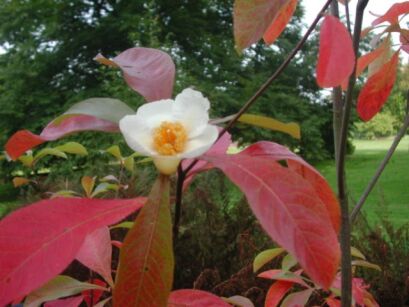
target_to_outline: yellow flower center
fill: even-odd
[[[178,122],[171,122],[163,121],[160,126],[154,129],[153,134],[153,147],[159,154],[169,156],[182,152],[185,148],[188,139],[186,131],[182,124]]]

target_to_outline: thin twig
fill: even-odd
[[[349,4],[349,0],[345,1],[345,11],[347,26],[349,33],[353,33],[352,32],[350,17]]]
[[[178,238],[180,221],[181,213],[182,198],[183,190],[183,186],[186,174],[183,172],[182,168],[182,164],[180,163],[178,167],[178,172],[176,190],[175,211],[175,217],[173,227],[173,239],[175,243],[177,239]]]
[[[350,217],[352,223],[355,221],[361,209],[370,193],[376,184],[395,151],[401,140],[404,136],[409,126],[409,115],[407,111],[404,123],[399,131],[395,137],[393,142],[387,153],[382,161],[379,165],[374,175],[368,184],[365,190],[358,201],[353,210]],[[408,90],[407,103],[407,108],[409,108],[409,92]]]
[[[350,77],[347,91],[345,99],[340,139],[337,169],[337,179],[338,193],[341,209],[341,225],[340,240],[342,256],[341,263],[341,291],[342,295],[341,302],[341,307],[350,307],[352,299],[351,295],[352,289],[352,278],[351,255],[350,247],[351,247],[350,237],[351,233],[348,203],[346,187],[345,169],[346,149],[348,129],[352,105],[353,91],[356,80],[356,60],[353,72]],[[354,28],[353,43],[355,58],[358,58],[358,51],[363,18],[363,14],[369,0],[359,0],[356,10],[355,24]]]
[[[340,139],[340,134],[342,122],[343,112],[343,103],[342,90],[340,86],[333,88],[332,92],[333,110],[333,126],[334,148],[334,156],[336,164],[338,163],[338,158]],[[339,18],[339,8],[337,0],[333,0],[331,4],[330,10],[332,15]]]
[[[243,106],[223,129],[219,134],[218,141],[237,121],[251,106],[266,90],[272,82],[276,80],[281,74],[298,52],[303,46],[310,35],[329,6],[332,0],[328,0],[324,5],[307,31],[302,38],[290,53],[285,60],[277,69],[273,74],[258,90]],[[185,174],[189,172],[191,169],[198,161],[196,158],[184,171]]]
[[[277,69],[272,75],[259,89],[243,106],[234,116],[227,125],[219,134],[218,138],[216,142],[236,123],[240,116],[244,114],[250,107],[266,90],[273,81],[276,80],[303,46],[310,35],[329,6],[332,0],[328,0],[317,15],[315,19],[306,32],[302,38],[290,53],[285,60]],[[191,162],[189,166],[183,170],[179,166],[178,172],[177,191],[182,191],[183,187],[184,180],[188,172],[195,166],[199,159],[195,159],[195,160]],[[175,203],[175,222],[177,221],[179,222],[180,218],[181,207],[182,199],[182,193],[177,193]],[[175,223],[173,231],[174,235],[174,240],[176,240],[176,236],[178,233],[178,225]]]

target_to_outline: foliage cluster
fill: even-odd
[[[329,306],[350,306],[352,297],[359,306],[378,306],[361,278],[355,278],[351,271],[358,266],[379,269],[377,265],[368,262],[359,250],[351,248],[349,218],[344,166],[347,134],[355,79],[376,60],[383,62],[378,67],[370,66],[371,75],[359,93],[357,111],[361,119],[368,121],[378,113],[390,94],[395,82],[400,50],[406,51],[406,29],[399,28],[402,47],[389,58],[388,37],[371,52],[357,59],[361,22],[367,0],[361,0],[357,8],[354,41],[343,23],[333,15],[324,16],[321,29],[317,69],[317,82],[321,88],[343,87],[347,92],[342,106],[342,93],[335,94],[334,115],[338,109],[342,115],[342,126],[335,115],[334,142],[339,148],[337,154],[338,198],[331,189],[325,178],[303,159],[282,145],[267,141],[259,141],[234,154],[226,152],[233,143],[227,130],[241,118],[258,97],[281,73],[279,67],[260,90],[229,121],[228,126],[221,130],[209,121],[209,101],[198,91],[187,89],[171,100],[174,85],[175,65],[168,53],[152,48],[129,48],[111,60],[98,53],[95,59],[100,63],[122,71],[125,81],[149,103],[141,106],[136,113],[120,100],[108,98],[92,98],[73,105],[69,110],[49,123],[38,136],[25,129],[17,132],[6,143],[7,156],[29,168],[28,175],[37,175],[34,168],[44,159],[67,158],[67,154],[88,155],[83,145],[72,142],[33,153],[26,151],[46,142],[56,140],[74,132],[92,130],[122,133],[127,143],[135,152],[126,157],[115,146],[105,150],[114,157],[120,169],[118,177],[110,175],[100,178],[85,176],[81,178],[81,192],[66,189],[51,194],[50,199],[42,200],[9,215],[0,222],[0,261],[6,264],[0,273],[0,300],[2,304],[17,303],[25,298],[25,304],[34,305],[49,301],[58,304],[69,301],[76,306],[89,298],[87,293],[95,290],[102,306],[112,299],[115,306],[142,305],[147,302],[154,306],[183,305],[193,299],[207,305],[225,306],[236,301],[251,303],[244,297],[221,298],[210,293],[193,289],[173,290],[175,265],[174,242],[178,237],[183,192],[198,174],[216,167],[242,191],[252,212],[266,234],[281,246],[280,253],[286,251],[280,268],[262,272],[257,276],[274,280],[267,293],[265,302],[266,306],[306,305],[317,292],[325,294],[321,297]],[[251,62],[240,61],[235,74],[240,75],[240,69],[254,68],[260,53],[267,58],[280,50],[252,45],[263,37],[270,44],[281,34],[297,6],[298,0],[255,2],[236,0],[234,4],[234,31],[236,47],[240,52],[248,47],[247,59],[256,58]],[[135,190],[135,164],[154,163],[159,173],[147,197],[127,193],[127,189]],[[58,274],[75,259],[106,280],[85,282]],[[388,12],[374,20],[373,26],[385,22],[392,24],[385,32],[395,31],[399,16],[409,12],[409,2],[394,5]],[[92,24],[94,15],[105,18],[114,4],[105,9],[99,4],[80,16],[87,24]],[[309,30],[280,67],[297,66],[301,62],[295,56],[311,32]],[[261,252],[254,261],[254,272],[277,255],[276,249]],[[114,228],[130,228],[122,242],[111,240],[110,224]],[[17,186],[26,185],[41,186],[42,182],[17,175],[12,182]],[[170,44],[163,47],[178,60],[183,60],[177,50],[186,44],[184,36],[177,46]],[[314,92],[303,95],[303,85],[290,83],[296,96],[310,99]],[[162,7],[153,4],[141,6],[151,13],[160,14]],[[328,0],[309,29],[314,28],[332,1]],[[119,259],[112,268],[112,245],[120,248]],[[50,29],[39,27],[22,33],[38,36],[38,31],[48,33]],[[169,35],[173,19],[162,16]],[[139,210],[134,222],[119,222]],[[176,191],[171,191],[172,176],[177,172]],[[175,218],[172,223],[171,205],[175,197]],[[7,56],[19,49],[9,43]],[[218,68],[212,72],[205,69],[204,76],[218,75]],[[58,47],[58,42],[53,42],[44,49]],[[74,75],[71,68],[81,63],[74,63],[66,73]],[[405,127],[409,127],[409,113],[405,118]],[[111,196],[115,199],[100,199],[101,195]],[[229,88],[227,84],[218,89],[222,92]],[[200,54],[194,54],[201,60],[208,58]],[[287,293],[297,283],[296,292]],[[127,179],[122,175],[125,171],[131,174]],[[252,52],[261,47],[266,52]],[[216,109],[223,109],[216,100]],[[197,67],[207,67],[205,61]],[[207,48],[206,40],[199,43]],[[151,27],[141,32],[150,33]],[[57,78],[56,85],[64,83]],[[42,51],[40,43],[35,49]],[[206,202],[206,195],[199,197]],[[240,82],[233,85],[240,88]]]
[[[380,222],[374,225],[369,224],[365,218],[365,216],[361,216],[359,222],[354,229],[352,238],[355,245],[373,262],[378,264],[382,270],[381,273],[370,270],[360,270],[359,275],[364,277],[367,282],[371,284],[377,301],[382,306],[406,306],[409,302],[409,261],[407,256],[409,253],[409,228],[407,223],[397,228],[385,215],[380,217]],[[383,204],[386,210],[387,204]]]
[[[23,126],[32,131],[39,131],[52,118],[66,110],[72,103],[94,96],[106,96],[118,98],[133,107],[139,106],[143,100],[126,87],[115,72],[90,61],[98,52],[111,56],[134,45],[159,48],[170,53],[177,66],[177,80],[175,92],[192,85],[207,93],[214,106],[212,117],[232,115],[246,98],[251,96],[267,77],[269,72],[275,70],[294,45],[300,39],[302,6],[298,6],[290,25],[272,48],[259,44],[246,50],[242,57],[238,56],[230,33],[232,26],[232,1],[157,1],[146,3],[141,2],[91,1],[59,2],[43,0],[35,3],[30,1],[1,2],[0,7],[0,45],[6,46],[6,53],[0,56],[0,88],[4,93],[0,98],[0,127],[3,133],[0,137],[0,145],[4,144],[8,136]],[[279,120],[299,123],[302,127],[302,138],[300,142],[280,134],[247,127],[238,127],[233,134],[239,141],[247,144],[259,139],[274,140],[296,149],[308,160],[321,160],[333,156],[332,137],[326,133],[331,125],[332,117],[328,107],[320,103],[319,91],[313,76],[315,62],[316,38],[306,44],[296,61],[292,63],[281,77],[252,110],[252,113],[270,116]],[[77,135],[74,139],[89,148],[93,145],[113,144],[113,139],[104,134]],[[37,15],[33,18],[25,18],[33,12]]]
[[[380,113],[371,120],[371,121],[366,123],[364,122],[356,123],[355,135],[357,138],[366,139],[372,140],[378,138],[391,136],[395,131],[394,127],[396,122],[395,118],[391,114],[387,113]]]

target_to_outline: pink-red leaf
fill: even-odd
[[[317,82],[320,87],[326,88],[339,86],[344,80],[350,76],[353,70],[355,62],[355,58],[352,41],[348,31],[338,18],[329,15],[324,18],[320,33],[320,39],[319,54],[317,68]]]
[[[263,36],[264,41],[269,45],[273,43],[280,35],[287,25],[294,13],[298,2],[298,0],[290,0],[287,4],[283,6],[277,16],[272,22],[265,32]]]
[[[108,284],[112,287],[114,283],[112,278],[111,271],[112,248],[110,234],[108,227],[102,227],[89,234],[85,239],[79,251],[76,256],[76,259],[84,265],[100,275],[106,280]]]
[[[381,44],[378,48],[358,58],[357,63],[356,72],[355,77],[359,77],[366,68],[374,61],[383,54],[383,53],[388,51],[385,45]],[[342,89],[345,90],[347,89],[349,78],[347,78],[343,81],[342,85]]]
[[[88,307],[92,307],[94,306],[98,303],[104,292],[101,290],[96,289],[94,290],[86,290],[82,292],[82,295]],[[92,282],[93,284],[98,285],[102,287],[106,287],[107,285],[105,282],[99,279],[94,279]]]
[[[116,283],[113,294],[113,300],[114,306],[166,306],[167,301],[172,287],[173,279],[174,262],[171,227],[172,229],[169,201],[169,177],[160,175],[153,187],[146,204],[137,217],[133,226],[128,233],[121,248],[120,255],[120,263]]]
[[[379,307],[378,303],[377,303],[373,297],[367,290],[370,287],[364,283],[363,279],[359,278],[353,278],[352,281],[352,295],[354,300],[358,305],[359,306],[364,306]],[[331,286],[331,288],[339,289],[340,291],[341,287],[341,275],[337,274],[336,278]]]
[[[236,0],[234,3],[234,33],[236,48],[240,51],[259,41],[274,20],[276,19],[280,12],[291,0]]]
[[[265,156],[258,157],[245,152],[234,155],[216,156],[207,155],[202,157],[224,172],[245,194],[252,210],[264,229],[270,237],[296,257],[300,264],[314,281],[325,288],[330,286],[338,268],[340,252],[336,233],[325,205],[311,184],[296,172],[277,163],[274,158]]]
[[[145,200],[141,198],[121,200],[97,200],[74,198],[56,198],[49,200],[44,200],[13,212],[0,221],[0,306],[4,305],[19,297],[26,294],[42,285],[59,273],[74,259],[86,236],[94,230],[117,222],[141,207]]]
[[[229,147],[232,143],[231,135],[227,131],[209,150],[206,154],[216,155],[220,154],[223,155],[226,153]],[[184,189],[188,187],[188,186],[193,180],[196,174],[211,169],[212,165],[206,161],[199,160],[196,164],[188,173],[184,182]],[[182,166],[185,170],[195,159],[187,159],[182,161]]]
[[[94,58],[99,62],[106,65],[115,66],[119,67],[123,72],[124,78],[128,85],[134,90],[142,95],[148,102],[163,99],[171,98],[173,90],[175,71],[175,66],[173,61],[167,53],[156,49],[137,47],[139,48],[131,48],[126,50],[111,60],[108,60],[99,54]]]
[[[274,283],[273,284],[269,289],[266,296],[265,307],[277,307],[287,292],[292,288],[293,284],[292,282],[285,281],[281,281],[281,280]]]
[[[246,154],[252,157],[264,157],[278,161],[283,160],[287,162],[289,168],[301,175],[314,189],[325,206],[330,217],[334,229],[338,233],[340,226],[340,207],[336,196],[323,176],[319,172],[300,157],[293,153],[286,147],[276,143],[263,141],[254,144],[245,149],[241,154]]]
[[[40,135],[36,135],[26,130],[22,130],[17,132],[10,137],[5,146],[6,151],[12,159],[16,159],[25,152],[47,141],[56,140],[68,134],[76,132],[90,130],[95,131],[118,132],[118,125],[115,123],[88,115],[72,115],[66,117],[57,123],[53,121],[48,124],[43,130]]]
[[[63,275],[58,275],[39,288],[30,293],[26,298],[24,302],[24,306],[29,307],[36,307],[47,301],[50,301],[62,298],[63,297],[68,297],[82,292],[83,291],[91,289],[97,289],[103,291],[108,289],[90,283],[82,282],[69,276]]]
[[[392,24],[398,23],[398,18],[400,15],[409,13],[409,1],[404,1],[406,2],[397,3],[393,4],[387,12],[383,15],[373,21],[372,24],[374,26],[384,22],[388,22]]]
[[[391,59],[381,67],[381,69],[369,78],[359,94],[357,108],[358,114],[362,120],[367,121],[374,117],[380,110],[390,95],[396,79],[396,73],[399,60],[399,52],[396,52]]]
[[[177,290],[172,292],[169,297],[168,302],[168,307],[211,307],[230,307],[232,306],[221,299],[221,298],[207,292],[199,290],[183,289],[181,290]]]
[[[76,296],[74,297],[70,297],[68,298],[51,301],[44,304],[44,307],[79,307],[83,300],[83,297],[81,296]]]

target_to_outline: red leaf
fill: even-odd
[[[280,12],[291,0],[236,0],[234,3],[234,34],[236,46],[239,51],[246,48],[260,40],[273,21],[276,19]]]
[[[319,54],[317,68],[317,82],[319,86],[324,88],[329,87],[335,87],[340,85],[344,80],[350,76],[353,70],[355,62],[355,58],[352,41],[350,35],[344,25],[335,16],[328,15],[325,18],[320,31],[320,41]]]
[[[283,6],[277,16],[273,21],[265,32],[263,36],[264,41],[269,45],[273,43],[280,35],[287,25],[294,13],[297,5],[298,0],[290,0],[287,4]]]
[[[114,283],[112,278],[111,271],[112,248],[110,234],[108,227],[102,227],[89,234],[85,239],[79,251],[76,256],[76,259],[84,265],[100,275],[106,280],[112,288]]]
[[[381,44],[378,48],[373,51],[366,54],[358,58],[357,63],[356,72],[355,76],[357,77],[361,75],[364,70],[375,60],[384,53],[388,51],[385,44]],[[349,77],[343,81],[342,85],[342,89],[345,90],[347,89],[349,80]]]
[[[147,203],[138,215],[133,226],[126,236],[120,251],[120,263],[116,283],[113,294],[113,300],[114,306],[166,306],[173,282],[174,261],[172,241],[172,230],[169,200],[169,177],[160,175],[153,187]]]
[[[370,287],[364,283],[363,279],[359,278],[353,278],[352,281],[352,295],[355,302],[360,306],[368,306],[379,307],[378,303],[377,303],[373,297],[367,290]],[[341,287],[341,275],[337,274],[336,278],[331,286],[331,288],[339,289],[340,291]],[[370,305],[366,304],[369,301]]]
[[[108,60],[99,53],[95,58],[97,61],[104,64],[113,66],[112,62],[123,71],[125,82],[134,90],[142,95],[148,102],[163,99],[171,98],[173,90],[175,71],[175,66],[173,61],[167,53],[156,49],[146,48],[129,48],[111,60]]]
[[[383,22],[388,22],[392,24],[398,23],[398,18],[400,15],[409,13],[409,1],[405,1],[405,2],[393,4],[387,12],[383,15],[373,21],[372,24],[374,26],[379,24]]]
[[[359,94],[357,108],[358,114],[362,120],[367,121],[374,117],[380,110],[390,95],[396,79],[396,74],[399,57],[398,58],[399,52],[395,52],[391,60],[383,65],[380,70],[369,78]]]
[[[216,307],[230,307],[232,306],[221,299],[221,298],[207,292],[199,290],[183,289],[181,290],[177,290],[172,292],[169,297],[168,302],[168,307],[211,307],[209,306]]]
[[[265,307],[274,307],[278,306],[280,302],[285,295],[291,288],[294,284],[292,282],[284,281],[278,281],[274,283],[273,283],[271,287],[269,289],[266,296]]]
[[[81,296],[74,296],[76,297],[71,297],[63,299],[53,300],[55,301],[46,302],[44,305],[44,307],[79,307],[83,300],[83,297]]]
[[[214,155],[222,154],[222,155],[226,153],[229,147],[232,143],[231,135],[227,132],[208,150],[207,154]],[[199,160],[196,164],[188,173],[184,182],[184,188],[185,190],[193,180],[195,176],[199,173],[213,168],[211,164],[206,161]],[[182,161],[182,166],[185,170],[195,159],[187,159]]]
[[[0,306],[8,303],[14,299],[26,294],[42,285],[59,273],[74,259],[86,236],[97,228],[115,223],[119,221],[136,210],[143,206],[144,198],[120,200],[106,200],[71,198],[55,198],[53,199],[40,201],[34,204],[16,211],[5,217],[0,223]]]
[[[82,292],[82,294],[86,303],[88,307],[91,307],[98,303],[104,292],[104,291],[96,289],[94,290],[87,290]],[[92,282],[93,284],[98,285],[104,287],[106,287],[106,283],[103,281],[99,279],[94,279]],[[91,300],[92,297],[92,302]]]
[[[6,151],[12,159],[16,159],[26,151],[47,141],[56,140],[68,134],[76,132],[89,130],[113,132],[118,131],[118,125],[115,123],[88,115],[71,115],[66,117],[57,123],[53,121],[48,124],[41,133],[40,135],[36,135],[26,130],[22,130],[15,133],[7,142],[5,146]]]
[[[283,160],[287,161],[288,167],[300,174],[303,177],[310,183],[326,207],[334,229],[338,234],[340,227],[340,209],[338,199],[325,179],[319,172],[300,157],[293,153],[284,146],[271,142],[261,141],[250,146],[241,153],[254,157],[264,157],[278,161]]]
[[[270,237],[296,257],[300,264],[314,281],[325,288],[330,286],[338,268],[340,252],[336,233],[333,228],[329,214],[325,205],[310,183],[297,173],[277,163],[274,158],[266,156],[255,156],[245,152],[234,155],[203,156],[203,158],[224,172],[235,184],[239,186],[246,196],[251,208],[264,229]]]

